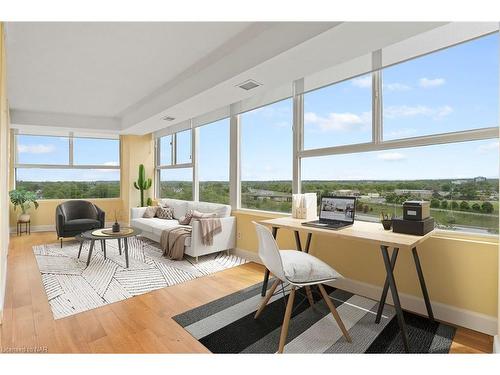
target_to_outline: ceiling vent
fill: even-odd
[[[175,118],[171,116],[165,116],[167,117],[163,117],[162,120],[167,121],[171,121],[175,120]]]
[[[248,80],[236,86],[248,91],[252,89],[253,89],[262,85],[262,84],[259,83],[253,80]]]

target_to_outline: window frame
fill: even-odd
[[[199,197],[198,165],[196,158],[197,158],[198,138],[198,133],[197,129],[193,127],[170,134],[165,134],[164,136],[156,138],[154,143],[155,147],[155,177],[157,182],[154,189],[156,199],[162,199],[161,194],[161,170],[166,169],[185,169],[192,168],[192,201],[198,201]],[[184,131],[191,131],[191,163],[177,163],[177,134]],[[161,138],[165,136],[171,136],[171,164],[167,165],[161,165]]]
[[[94,137],[76,136],[72,133],[59,135],[45,134],[17,133],[16,131],[13,138],[13,168],[15,177],[13,183],[14,188],[16,188],[17,182],[17,169],[63,169],[92,170],[99,169],[108,170],[112,169],[121,170],[121,139],[109,137]],[[23,135],[32,136],[49,137],[53,136],[63,138],[67,138],[69,146],[68,151],[68,164],[18,163],[18,149],[17,145],[18,141],[17,137]],[[108,165],[78,164],[74,164],[74,149],[73,144],[75,138],[100,139],[114,140],[118,141],[118,148],[119,152],[118,159],[118,165]],[[121,174],[120,172],[119,183],[119,196],[110,198],[88,198],[91,199],[121,199],[122,192],[121,189]],[[56,200],[61,198],[43,198],[39,200]]]

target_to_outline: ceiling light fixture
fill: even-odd
[[[162,118],[162,120],[167,121],[171,121],[175,120],[175,118],[171,116],[166,116]]]

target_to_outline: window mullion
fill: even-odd
[[[74,154],[73,149],[74,151],[73,137],[73,133],[71,132],[68,138],[69,146],[69,165],[72,166],[74,165]]]

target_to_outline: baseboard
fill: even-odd
[[[493,353],[496,354],[500,354],[500,334],[499,336],[498,334],[494,336],[493,349]]]
[[[54,223],[49,225],[37,225],[31,226],[31,232],[54,232],[56,231]],[[15,234],[18,232],[17,231],[16,227],[10,227],[10,232],[11,234]],[[106,227],[110,227],[115,223],[113,222],[106,222],[105,225]],[[129,224],[120,222],[120,225],[124,226]]]
[[[493,335],[497,334],[497,319],[496,317],[456,307],[431,300],[434,315],[436,319],[456,325],[478,331],[489,335]],[[382,291],[382,287],[347,278],[341,279],[330,285],[368,298],[379,300]],[[427,315],[423,298],[404,293],[400,293],[401,304],[404,309],[422,315]],[[235,249],[233,253],[256,263],[262,264],[262,263],[257,253],[241,249]],[[387,300],[387,304],[393,304],[392,298],[389,293]],[[432,289],[430,293],[432,296]]]

